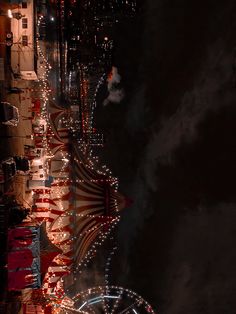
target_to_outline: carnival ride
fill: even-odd
[[[90,314],[94,313],[117,314],[126,314],[130,313],[135,314],[143,314],[148,313],[155,314],[150,304],[146,301],[138,294],[128,289],[124,289],[123,287],[115,286],[97,286],[78,293],[72,299],[68,300],[63,300],[61,305],[60,314],[68,313],[69,314],[77,313]]]

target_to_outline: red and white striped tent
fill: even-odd
[[[59,120],[61,119],[63,115],[67,114],[67,109],[57,105],[57,104],[51,101],[50,100],[49,107],[49,115],[51,122],[52,126],[57,129],[58,123],[59,125]]]
[[[108,176],[100,175],[94,170],[90,168],[81,161],[78,156],[75,155],[73,165],[73,175],[71,179],[63,180],[58,179],[52,186],[50,191],[37,191],[39,197],[36,199],[37,209],[36,214],[38,221],[47,221],[47,231],[49,239],[57,246],[61,249],[63,253],[59,260],[65,259],[67,268],[73,263],[75,266],[80,265],[85,260],[90,258],[94,253],[95,244],[103,240],[113,224],[118,220],[118,211],[125,206],[126,202],[125,198],[111,187],[111,182]],[[50,267],[44,286],[50,295],[53,291],[57,291],[57,282],[70,270],[59,263],[55,266]],[[54,273],[53,279],[50,277]]]
[[[80,155],[78,147],[73,147],[73,151],[69,152],[73,145],[69,146],[69,133],[67,129],[59,127],[58,121],[65,110],[54,105],[50,109],[50,116],[53,126],[51,134],[47,134],[48,144],[49,148],[54,156],[51,161],[51,174],[55,180],[49,189],[43,189],[34,191],[36,194],[34,217],[39,223],[46,221],[46,228],[48,237],[53,244],[60,248],[62,253],[58,255],[48,269],[43,285],[43,290],[45,294],[60,294],[62,290],[61,283],[61,278],[69,273],[72,264],[74,269],[90,259],[94,254],[98,245],[103,242],[105,238],[119,218],[119,211],[126,206],[126,199],[113,188],[114,180],[109,175],[105,175],[98,172],[90,161],[85,160],[83,155]],[[63,156],[68,156],[68,152],[72,155],[70,162],[63,168],[62,164]]]

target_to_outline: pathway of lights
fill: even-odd
[[[115,244],[110,251],[105,264],[105,285],[109,285],[109,276],[111,264],[112,258],[114,256],[117,249],[117,247]],[[114,242],[114,238],[112,236],[111,241]]]
[[[75,312],[87,314],[97,313],[98,311],[106,314],[125,313],[134,313],[132,314],[147,313],[153,314],[155,313],[150,304],[146,301],[139,295],[131,290],[122,287],[105,285],[107,286],[99,286],[88,289],[77,294],[68,301],[68,297],[61,305],[62,312],[57,313],[66,313],[70,314]]]
[[[104,72],[98,81],[95,91],[93,100],[92,104],[93,108],[93,111],[97,106],[96,100],[97,98],[97,94],[100,88],[104,83],[106,80],[107,74],[105,71],[105,74]]]
[[[93,155],[93,152],[90,144],[82,143],[79,147],[80,152],[82,152],[81,158],[83,158],[83,163],[87,165],[90,169],[95,170],[100,174],[104,175],[108,175],[112,182],[112,186],[114,185],[115,190],[118,190],[118,182],[117,178],[113,178],[111,170],[105,165],[100,166],[98,157]],[[47,108],[48,94],[45,100],[43,108],[45,108],[46,120],[49,126],[49,128],[52,134],[51,139],[54,134],[51,128],[50,121],[48,120],[47,109]],[[93,110],[94,108],[88,104],[89,110],[92,114],[88,117],[90,121],[86,123],[89,124],[89,129],[90,131],[93,125]],[[66,121],[65,117],[62,117],[61,121],[65,124],[68,129],[72,129],[69,123],[68,122],[68,118]],[[47,147],[47,136],[44,140]],[[104,73],[102,78],[104,79],[105,75],[105,73]],[[48,92],[47,88],[45,92]],[[45,57],[44,60],[46,60]],[[75,131],[75,129],[72,130]],[[50,66],[49,69],[51,68]]]
[[[49,73],[52,68],[51,66],[45,57],[40,46],[39,41],[37,37],[36,40],[37,50],[39,55],[43,61],[43,63],[40,67],[44,68],[44,73],[41,77],[39,85],[42,91],[42,95],[41,95],[43,102],[42,107],[42,111],[41,115],[46,121],[51,134],[51,139],[54,135],[51,126],[47,111],[49,96],[51,91],[48,87],[48,79]],[[93,156],[92,150],[90,145],[83,144],[82,151],[90,153],[87,160],[88,165],[91,169],[97,168],[98,164],[98,158]],[[89,126],[89,130],[91,130],[93,121],[93,112],[94,106],[87,104],[89,108],[90,116],[90,122],[86,121]],[[109,174],[111,179],[111,172],[104,164],[101,170],[97,170],[98,173],[105,175]],[[49,150],[48,140],[48,136],[45,134],[42,139],[43,144],[46,149]],[[105,72],[100,79],[96,91],[105,79]],[[38,27],[39,27],[44,16],[40,16],[38,20]],[[118,180],[114,180],[114,185],[116,185],[115,189],[118,190]],[[85,70],[85,68],[81,65],[81,69]],[[81,74],[83,77],[82,71]],[[66,126],[69,128],[69,125]]]
[[[39,40],[40,39],[36,38],[36,43],[37,51],[39,58],[42,62],[40,66],[42,70],[42,74],[39,80],[39,88],[41,93],[40,97],[41,101],[41,112],[40,117],[44,119],[45,120],[47,124],[47,128],[51,134],[51,138],[54,136],[49,119],[47,111],[48,103],[51,91],[49,87],[48,80],[49,73],[52,68],[51,66],[45,57],[43,52],[40,46]],[[42,142],[45,149],[46,149],[49,153],[50,151],[48,143],[48,130],[46,133],[42,135]],[[38,19],[37,24],[38,29],[44,17],[41,15]]]

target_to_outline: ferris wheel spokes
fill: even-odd
[[[138,294],[130,290],[121,287],[115,286],[97,286],[89,289],[78,294],[72,298],[74,303],[70,311],[68,307],[66,308],[66,312],[71,314],[77,312],[75,313],[88,314],[148,314],[146,313],[154,314],[152,307]]]

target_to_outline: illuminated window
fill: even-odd
[[[23,29],[27,29],[28,27],[28,19],[26,18],[22,18],[22,27]]]
[[[22,2],[22,8],[27,8],[27,2],[28,1],[24,0]]]
[[[28,36],[26,35],[22,35],[22,45],[24,46],[28,46]]]

